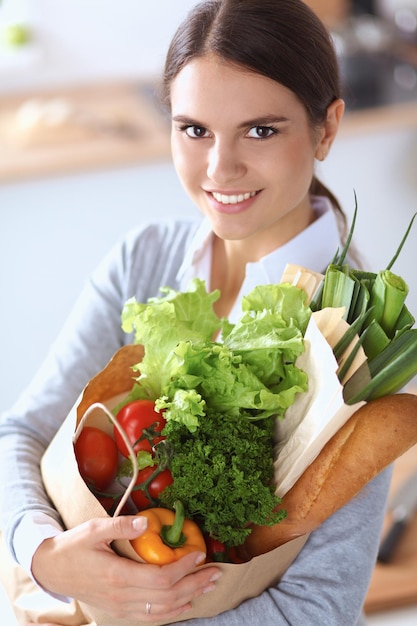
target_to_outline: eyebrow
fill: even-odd
[[[284,123],[290,121],[288,117],[282,116],[271,115],[268,115],[256,118],[242,122],[239,126],[239,128],[250,128],[256,126],[262,126],[270,124]],[[200,126],[205,128],[207,125],[199,121],[193,119],[184,115],[177,115],[172,118],[172,121],[177,122],[189,124],[195,126]]]
[[[283,116],[271,115],[267,115],[261,117],[248,120],[239,125],[240,128],[244,128],[256,126],[261,126],[271,124],[284,123],[290,121],[287,117]]]

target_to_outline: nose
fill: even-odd
[[[241,178],[247,170],[238,147],[232,142],[221,141],[217,140],[211,147],[208,156],[207,175],[212,181],[218,185],[232,182]]]

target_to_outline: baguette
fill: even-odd
[[[295,538],[312,532],[324,521],[345,504],[358,494],[362,487],[409,449],[417,442],[417,395],[403,393],[390,395],[368,402],[358,409],[341,429],[337,432],[284,497],[278,508],[286,510],[288,516],[281,522],[273,526],[253,526],[253,530],[243,545],[239,549],[239,557],[243,560],[265,553]]]

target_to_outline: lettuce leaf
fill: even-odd
[[[170,379],[172,372],[178,367],[178,359],[174,348],[182,341],[210,341],[213,335],[221,329],[222,321],[213,311],[213,304],[219,297],[219,291],[207,292],[204,281],[192,280],[187,292],[179,292],[167,287],[161,288],[162,297],[149,299],[146,303],[138,303],[134,297],[127,301],[122,312],[122,329],[127,333],[134,332],[134,343],[141,344],[145,347],[145,355],[140,365],[142,390],[135,389],[135,397],[149,397],[154,399],[163,394],[163,390]]]
[[[164,409],[166,418],[186,425],[190,432],[195,432],[207,410],[250,419],[261,419],[274,415],[281,417],[293,402],[296,394],[308,389],[307,375],[295,365],[295,360],[304,350],[303,334],[312,311],[306,306],[303,291],[289,285],[269,285],[257,287],[243,302],[243,316],[236,325],[221,319],[213,312],[213,304],[219,297],[219,291],[207,293],[204,281],[195,278],[187,292],[177,292],[169,288],[161,290],[166,295],[141,304],[132,299],[127,302],[122,315],[122,328],[127,332],[134,332],[135,342],[144,344],[144,358],[137,368],[140,372],[136,385],[126,402],[137,397],[149,397],[155,400],[158,409]],[[211,339],[218,330],[222,332],[222,344]]]

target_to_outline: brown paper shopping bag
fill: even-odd
[[[133,382],[132,366],[138,363],[144,354],[141,346],[126,346],[115,354],[104,370],[92,379],[51,443],[42,460],[42,474],[47,492],[62,518],[67,528],[71,528],[94,517],[107,517],[107,513],[85,484],[79,473],[73,449],[73,437],[78,425],[88,411],[87,423],[111,431],[106,410],[114,408],[131,389]],[[276,584],[286,570],[299,553],[307,539],[306,534],[284,544],[268,553],[241,564],[217,564],[223,571],[223,575],[214,592],[199,597],[193,603],[193,609],[177,621],[187,620],[198,617],[211,617],[237,606],[245,600],[257,596],[270,586]],[[80,604],[83,615],[98,626],[142,626],[140,621],[116,620],[96,607]],[[113,545],[116,552],[133,560],[141,561],[128,541],[118,541]],[[155,622],[155,624],[165,624],[168,622]]]

